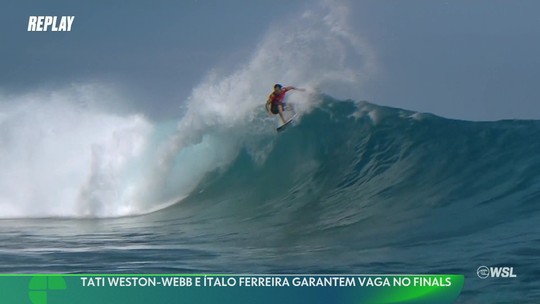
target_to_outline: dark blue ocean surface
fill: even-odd
[[[338,101],[325,96],[323,102],[282,133],[263,139],[272,143],[263,157],[254,157],[253,146],[242,148],[232,163],[210,172],[181,203],[149,214],[116,218],[72,218],[58,217],[38,219],[25,218],[0,220],[0,271],[4,273],[223,273],[449,273],[465,275],[465,287],[459,301],[463,303],[535,303],[540,301],[540,143],[540,121],[467,122],[373,105],[365,102]],[[511,266],[517,278],[479,278],[475,271],[481,266]]]

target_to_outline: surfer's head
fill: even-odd
[[[275,84],[274,86],[274,90],[277,91],[281,90],[282,89],[282,85],[280,84]]]

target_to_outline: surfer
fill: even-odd
[[[305,89],[302,89],[291,86],[284,87],[280,84],[274,84],[274,91],[270,94],[266,103],[266,111],[274,115],[278,114],[285,125],[286,121],[282,112],[285,110],[286,104],[283,100],[284,100],[286,92],[290,90],[294,90],[305,91]],[[291,110],[294,114],[294,111],[291,106]]]

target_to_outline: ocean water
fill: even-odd
[[[325,0],[311,4],[304,11],[275,20],[250,53],[227,65],[232,71],[216,65],[184,101],[151,99],[148,107],[172,103],[180,118],[163,121],[150,120],[140,109],[118,110],[131,104],[129,98],[109,82],[80,83],[7,95],[0,91],[0,273],[242,273],[423,274],[465,274],[465,285],[459,303],[540,303],[540,141],[540,121],[513,120],[489,122],[461,121],[363,102],[364,88],[380,71],[375,50],[348,26],[348,6]],[[289,91],[286,99],[298,110],[299,118],[282,133],[276,133],[276,117],[269,117],[264,110],[265,100],[275,82],[307,88],[307,92]],[[477,278],[478,266],[512,267],[517,278]]]
[[[315,104],[284,132],[276,134],[270,121],[263,123],[267,130],[243,132],[232,153],[230,148],[219,149],[230,131],[215,130],[195,144],[183,148],[180,156],[166,164],[173,168],[186,159],[210,159],[209,153],[228,154],[228,161],[217,159],[211,170],[207,165],[191,184],[176,176],[181,168],[168,171],[158,185],[170,192],[170,182],[163,179],[175,180],[187,191],[164,197],[184,196],[181,200],[142,212],[141,205],[132,208],[133,213],[118,214],[130,205],[108,200],[125,198],[125,194],[119,194],[119,181],[134,174],[131,164],[120,170],[119,160],[111,161],[95,155],[108,149],[94,149],[94,175],[81,192],[76,207],[58,202],[65,211],[40,213],[51,198],[32,198],[33,207],[23,204],[7,204],[6,197],[12,192],[3,192],[4,207],[0,224],[0,273],[205,273],[452,273],[465,275],[465,287],[459,301],[463,303],[533,303],[540,299],[540,228],[540,174],[540,121],[474,122],[451,120],[432,115],[379,106],[365,102],[342,101],[320,94]],[[513,267],[517,278],[479,279],[475,271],[480,265]],[[130,161],[147,159],[158,142],[174,136],[163,130],[174,129],[174,125],[165,124],[154,129],[147,148]],[[53,193],[64,191],[51,181],[47,190]],[[186,154],[188,148],[197,150]]]

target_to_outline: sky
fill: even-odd
[[[143,113],[152,119],[163,119],[180,115],[180,106],[211,71],[233,71],[246,62],[272,29],[302,15],[310,6],[318,5],[319,1],[246,1],[189,0],[179,1],[63,1],[57,0],[45,1],[24,0],[0,2],[0,93],[8,97],[35,91],[52,90],[80,83],[107,83],[119,89],[129,102],[123,110]],[[361,90],[349,95],[343,91],[338,97],[360,100],[453,118],[471,120],[540,119],[540,94],[537,88],[540,78],[540,2],[521,0],[510,1],[498,0],[457,1],[415,0],[327,1],[321,1],[330,6],[339,4],[347,8],[347,27],[370,52],[373,69],[363,70]],[[72,15],[76,17],[71,32],[61,33],[26,32],[30,15]],[[261,96],[262,104],[267,96]]]

